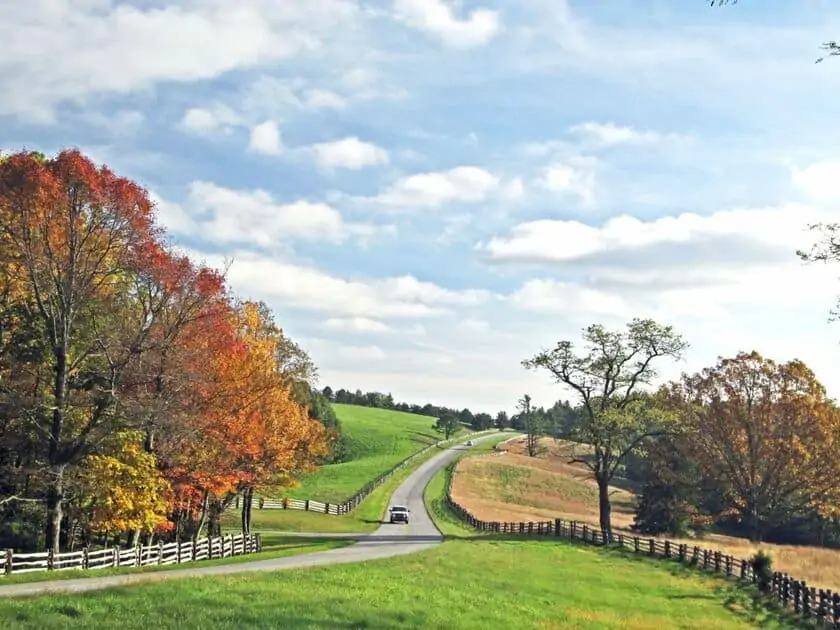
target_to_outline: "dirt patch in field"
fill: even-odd
[[[468,458],[461,461],[456,469],[452,486],[452,498],[483,520],[504,522],[547,521],[559,518],[598,525],[598,502],[597,487],[584,464],[569,464],[573,452],[577,457],[587,454],[582,446],[548,439],[541,440],[541,453],[536,457],[528,457],[524,438],[499,445],[504,455]],[[840,587],[840,550],[801,546],[766,544],[754,545],[745,539],[710,533],[699,539],[671,539],[677,542],[718,551],[740,558],[749,558],[761,548],[771,554],[775,569],[818,586],[834,588]],[[631,490],[632,485],[619,480],[622,487],[613,487],[611,491],[614,529],[633,535],[629,528],[632,523],[636,496]]]

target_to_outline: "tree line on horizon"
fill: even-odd
[[[329,457],[340,426],[315,387],[318,372],[307,352],[285,333],[265,304],[239,299],[226,285],[225,275],[176,252],[155,220],[154,205],[144,189],[71,149],[49,158],[31,151],[0,155],[0,548],[59,551],[92,541],[135,544],[143,536],[190,540],[205,531],[218,535],[221,515],[236,495],[243,494],[242,525],[249,529],[251,499],[256,488],[285,486]]]
[[[421,404],[402,402],[396,402],[392,394],[373,391],[364,393],[362,390],[336,389],[326,386],[321,392],[324,399],[330,402],[399,411],[435,418],[434,428],[447,440],[458,430],[465,427],[475,431],[482,431],[495,428],[500,430],[511,429],[530,434],[548,435],[560,438],[571,438],[574,433],[574,428],[579,419],[582,408],[572,407],[568,400],[558,400],[550,407],[529,407],[528,413],[517,413],[510,415],[504,410],[500,411],[494,416],[485,412],[473,412],[468,408],[456,409],[430,403]]]

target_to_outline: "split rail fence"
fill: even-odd
[[[10,549],[0,552],[0,576],[26,573],[77,569],[88,570],[123,567],[136,567],[177,564],[257,553],[262,550],[262,542],[259,534],[246,535],[240,534],[202,538],[195,541],[163,543],[126,548],[117,547],[93,550],[86,548],[77,551],[61,553],[46,552],[32,553],[17,553]]]
[[[488,430],[437,442],[415,453],[399,463],[392,469],[380,477],[364,486],[357,494],[343,502],[339,503],[320,502],[315,500],[305,499],[254,497],[253,508],[260,509],[282,509],[301,510],[331,515],[342,515],[353,511],[370,493],[390,479],[394,475],[417,459],[433,449],[464,441],[496,430]],[[238,495],[234,501],[228,509],[240,509],[242,497]]]
[[[769,584],[760,585],[760,577],[754,569],[751,560],[737,558],[717,551],[655,538],[644,538],[617,533],[613,535],[613,543],[609,546],[624,549],[655,558],[674,560],[686,565],[706,570],[758,586],[771,597],[804,618],[816,621],[833,628],[840,629],[840,593],[809,586],[805,580],[798,580],[785,573],[774,572]],[[451,510],[472,528],[486,533],[564,538],[604,547],[604,537],[600,529],[590,525],[561,519],[537,522],[492,522],[479,519],[451,498],[451,481],[454,465],[450,470],[446,499]]]

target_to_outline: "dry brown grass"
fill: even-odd
[[[452,489],[453,498],[482,520],[506,522],[549,520],[560,518],[593,524],[598,523],[598,504],[597,489],[585,466],[567,463],[574,447],[576,456],[584,453],[582,447],[547,439],[541,442],[543,452],[536,457],[527,456],[524,438],[500,445],[506,455],[463,459],[457,467]],[[701,539],[671,539],[678,542],[723,552],[736,557],[749,558],[761,548],[772,555],[775,569],[816,586],[833,588],[840,587],[840,551],[815,547],[763,543],[758,546],[745,539],[710,533]],[[612,488],[613,523],[616,529],[630,533],[627,528],[632,524],[635,495],[626,484],[618,480],[621,487]]]

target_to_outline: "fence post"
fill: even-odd
[[[310,503],[309,499],[306,499],[305,502],[305,511],[309,511],[310,507]]]
[[[324,513],[327,514],[329,514],[330,503],[325,503]]]
[[[47,570],[50,571],[54,570],[55,554],[54,549],[48,549],[47,566]]]
[[[5,549],[5,574],[8,575],[12,573],[13,563],[13,549]]]
[[[655,540],[651,537],[648,542],[649,550],[649,555],[654,556],[655,554]]]
[[[89,550],[86,545],[82,550],[82,569],[89,569]]]
[[[212,537],[208,534],[207,540],[208,542],[208,559],[213,559],[213,541]]]
[[[561,523],[562,523],[561,519],[555,519],[555,536],[557,537],[561,536]]]
[[[836,592],[832,594],[832,620],[836,625],[840,620],[840,593]]]
[[[113,565],[111,566],[118,567],[120,566],[120,548],[119,546],[115,546],[113,550],[113,561],[112,559]]]
[[[191,554],[190,561],[195,561],[197,557],[197,540],[195,537],[192,541],[191,548]]]
[[[262,544],[261,535],[262,534],[259,533],[255,534],[256,549],[258,553],[262,551]]]
[[[639,537],[635,536],[633,537],[634,547],[634,552],[637,553],[640,551],[640,541]]]
[[[582,538],[585,543],[587,541],[588,531],[588,525],[584,524],[582,527]]]
[[[802,613],[805,618],[811,618],[812,601],[811,592],[812,589],[808,587],[806,581],[802,581],[801,585],[802,597]]]
[[[163,559],[162,557],[163,553],[163,541],[159,539],[158,546],[158,553],[157,564],[161,566]]]
[[[258,501],[258,509],[262,510],[263,508],[264,510],[265,501],[264,497],[260,497]]]
[[[665,557],[667,558],[671,558],[671,545],[669,540],[666,540],[664,544],[665,550]]]

